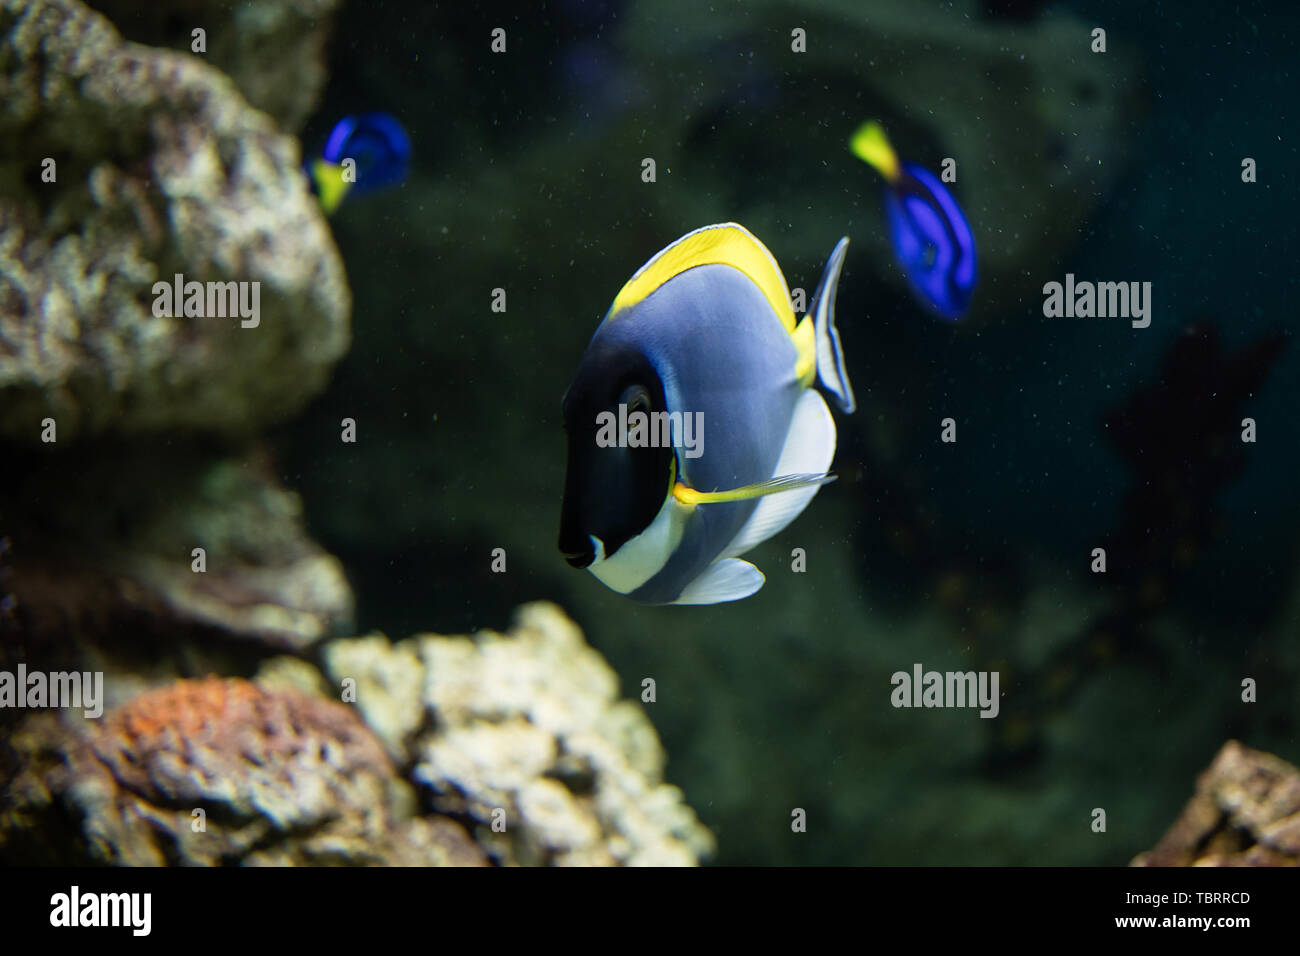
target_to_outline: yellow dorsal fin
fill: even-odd
[[[890,183],[896,183],[901,175],[900,163],[880,124],[873,120],[864,124],[856,130],[850,141],[850,150],[859,158],[873,167]]]
[[[794,334],[796,322],[786,282],[775,260],[767,248],[745,228],[734,222],[703,227],[685,235],[658,253],[640,268],[617,295],[609,311],[609,318],[614,318],[619,312],[640,302],[675,276],[697,266],[716,264],[730,265],[743,273],[758,287],[790,333]]]

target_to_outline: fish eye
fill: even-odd
[[[650,394],[642,385],[634,384],[625,388],[619,400],[619,404],[626,405],[628,412],[639,410],[649,411],[651,406]]]

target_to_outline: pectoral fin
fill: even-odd
[[[674,604],[681,605],[705,605],[739,600],[753,594],[763,586],[765,578],[761,571],[751,563],[735,558],[726,558],[715,562],[685,588]]]

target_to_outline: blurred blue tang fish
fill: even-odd
[[[411,149],[409,138],[400,123],[390,115],[382,113],[368,113],[343,118],[332,129],[320,158],[311,163],[308,171],[313,190],[317,194],[326,213],[333,214],[348,193],[362,194],[397,184],[405,178],[408,172]],[[354,160],[353,179],[346,175],[345,161]]]
[[[885,207],[895,254],[913,289],[931,309],[947,319],[959,319],[967,310],[977,277],[975,243],[968,222],[952,195],[939,179],[917,164],[900,162],[879,124],[869,121],[856,131],[850,141],[851,152],[878,171],[886,180]]]

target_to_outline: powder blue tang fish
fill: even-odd
[[[746,598],[764,585],[763,572],[739,557],[792,522],[828,480],[837,434],[825,401],[812,385],[818,381],[847,413],[855,406],[834,321],[835,293],[849,240],[842,238],[833,250],[807,316],[795,317],[787,284],[772,254],[745,228],[729,222],[688,233],[650,259],[620,291],[589,344],[562,403],[569,450],[558,546],[573,567],[585,568],[610,588],[646,604],[710,604]],[[679,441],[634,442],[632,430],[618,445],[601,441],[600,421],[631,420],[632,413],[699,422],[696,448]]]
[[[326,215],[334,213],[346,194],[362,194],[400,183],[407,175],[411,153],[411,145],[405,130],[395,118],[382,112],[343,117],[333,128],[320,157],[310,164],[308,171],[313,190],[318,195]],[[344,162],[349,159],[355,161],[355,180],[349,180],[344,174]]]
[[[977,277],[975,244],[969,224],[953,196],[939,179],[917,164],[900,162],[879,124],[870,121],[856,131],[850,142],[851,152],[880,172],[886,181],[885,208],[895,255],[913,289],[930,308],[946,319],[959,319],[967,310]]]

